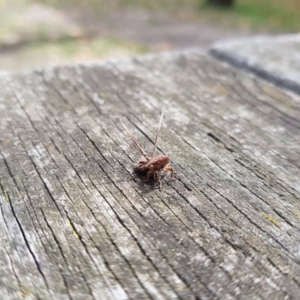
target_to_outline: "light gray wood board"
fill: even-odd
[[[293,90],[300,94],[300,34],[288,34],[290,35],[268,36],[260,36],[253,38],[249,38],[217,42],[210,50],[211,54],[232,64],[237,67],[246,69],[251,71],[258,75],[263,77],[283,87]]]
[[[196,52],[186,52],[145,57],[124,61],[68,67],[1,76],[0,113],[1,146],[0,167],[1,192],[0,197],[0,253],[0,293],[7,299],[157,299],[289,299],[296,298],[300,292],[300,269],[299,130],[300,97],[280,90],[266,82],[261,81]],[[175,180],[164,177],[162,192],[134,174],[132,168],[140,156],[137,150],[124,132],[122,121],[146,150],[151,153],[158,119],[164,105],[165,113],[159,144],[159,152],[169,155],[176,171]]]

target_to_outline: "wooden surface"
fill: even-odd
[[[289,34],[291,35],[267,36],[260,36],[249,38],[225,41],[216,43],[210,50],[211,54],[220,59],[227,61],[237,67],[249,70],[257,75],[275,83],[276,85],[293,90],[299,94],[300,94],[300,34]]]
[[[268,83],[243,73],[212,58],[195,52],[173,54],[163,54],[131,60],[2,75],[0,79],[0,179],[1,183],[0,204],[0,292],[2,299],[298,299],[300,292],[300,186],[299,182],[300,96],[282,91]],[[157,124],[163,105],[166,111],[159,141],[159,151],[170,156],[176,179],[172,182],[167,175],[164,179],[162,192],[133,173],[132,168],[140,155],[121,127],[122,121],[148,152],[152,149]]]

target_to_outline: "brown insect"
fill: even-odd
[[[161,126],[164,111],[163,109],[160,119],[155,139],[154,149],[151,157],[149,157],[129,131],[124,124],[122,124],[126,131],[129,136],[135,144],[141,153],[143,157],[142,159],[138,161],[134,168],[134,170],[138,173],[146,174],[146,179],[148,180],[153,177],[159,185],[160,190],[162,185],[161,180],[162,172],[164,172],[163,175],[167,172],[171,172],[171,178],[174,179],[174,168],[169,165],[170,159],[168,156],[154,156],[157,148],[157,142]]]

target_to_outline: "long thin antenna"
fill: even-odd
[[[126,131],[129,136],[135,144],[143,156],[148,160],[150,159],[142,148],[138,143],[136,139],[134,138],[125,125],[121,122],[122,125]]]
[[[155,154],[157,146],[157,142],[161,126],[164,113],[164,107],[163,107],[159,122],[158,129],[157,127],[157,132],[156,134],[154,147],[152,157],[155,157]]]

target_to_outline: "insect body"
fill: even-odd
[[[162,172],[166,173],[167,172],[171,172],[171,178],[174,178],[174,168],[169,165],[170,159],[168,156],[155,156],[157,146],[157,142],[160,129],[164,110],[162,112],[159,124],[157,131],[153,153],[150,158],[138,143],[136,139],[132,135],[125,126],[126,125],[122,124],[130,137],[136,145],[143,157],[143,159],[139,160],[136,165],[134,169],[137,172],[146,174],[146,179],[149,180],[152,176],[158,183],[161,190],[161,180]]]

